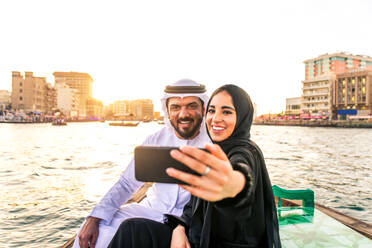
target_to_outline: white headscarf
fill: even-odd
[[[178,97],[182,98],[190,96],[194,96],[197,97],[202,100],[205,108],[207,104],[209,97],[204,93],[165,93],[161,100],[162,108],[162,109],[164,113],[164,120],[165,124],[169,129],[174,130],[173,126],[171,124],[169,119],[168,110],[166,105],[167,99],[171,98],[172,97]],[[201,85],[190,79],[183,79],[169,85],[173,87],[190,86],[195,86],[199,87]],[[204,115],[203,120],[200,128],[202,131],[205,127],[204,122],[205,124],[205,112]]]

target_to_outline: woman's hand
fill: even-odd
[[[172,150],[170,155],[174,158],[200,174],[201,176],[194,175],[177,170],[173,168],[168,168],[166,171],[169,176],[173,177],[185,182],[190,185],[180,185],[180,186],[194,195],[208,201],[218,201],[228,197],[235,197],[240,192],[241,192],[245,184],[245,177],[241,172],[233,170],[231,163],[224,152],[218,145],[206,143],[205,147],[210,153],[206,152],[194,147],[188,146],[184,146],[180,147],[181,152],[177,150]],[[211,169],[207,169],[208,166]]]
[[[187,238],[184,227],[180,225],[178,225],[173,231],[172,235],[171,244],[171,248],[190,248],[190,245]]]

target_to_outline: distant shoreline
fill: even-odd
[[[364,120],[366,121],[346,120],[257,120],[252,124],[257,125],[263,125],[284,126],[292,126],[313,127],[330,127],[351,128],[372,128],[372,121]]]

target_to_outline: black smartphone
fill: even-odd
[[[137,146],[134,151],[135,169],[135,177],[138,181],[149,182],[170,183],[183,184],[187,184],[184,182],[169,176],[166,172],[166,169],[170,167],[192,174],[196,175],[200,175],[185,165],[172,158],[170,154],[170,150],[178,149],[178,147],[151,146],[150,146]]]

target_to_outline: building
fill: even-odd
[[[74,89],[72,89],[66,84],[62,82],[57,84],[56,83],[55,90],[56,88],[57,102],[57,109],[61,111],[65,116],[70,117],[75,117],[79,116],[79,97],[78,90]]]
[[[331,113],[332,111],[332,102],[331,98],[332,94],[332,85],[335,79],[335,75],[329,75],[327,76],[318,77],[315,79],[302,81],[303,86],[302,88],[301,105],[300,109],[303,113],[318,114],[322,112]]]
[[[349,53],[343,52],[339,52],[337,53],[329,54],[325,54],[321,55],[316,58],[310,59],[304,61],[305,67],[305,80],[312,80],[332,74],[336,74],[343,73],[347,72],[351,70],[363,70],[372,71],[372,57],[367,56],[363,55],[353,55]]]
[[[44,103],[45,109],[44,114],[49,115],[53,115],[57,107],[57,96],[56,89],[49,83],[48,82],[45,86],[45,91],[44,95],[45,95],[44,99]]]
[[[287,98],[286,101],[286,109],[285,114],[288,115],[300,115],[301,109],[301,103],[302,97],[295,97],[291,98]]]
[[[302,83],[302,90],[301,111],[312,115],[323,114],[330,114],[335,113],[333,102],[334,102],[333,96],[335,96],[334,87],[336,79],[336,75],[344,73],[359,71],[372,71],[372,57],[361,55],[354,55],[343,52],[339,52],[337,53],[321,55],[315,58],[306,60],[304,61],[305,67],[305,79]]]
[[[124,116],[129,114],[129,109],[128,111],[130,101],[124,100],[117,100],[119,101],[115,101],[112,105],[112,109],[111,109],[114,115],[119,116]]]
[[[102,118],[104,114],[103,109],[103,102],[93,98],[88,98],[86,101],[86,116],[89,118]]]
[[[359,71],[343,73],[338,74],[335,81],[334,86],[334,100],[335,112],[338,116],[343,115],[368,115],[372,114],[372,71]]]
[[[7,90],[0,90],[0,111],[4,110],[8,107],[11,102],[11,93]]]
[[[144,120],[142,119],[153,120],[154,118],[154,107],[151,99],[140,99],[138,100],[133,100],[131,101],[127,100],[115,101],[112,106],[112,111],[115,117],[116,116],[125,116],[130,117],[137,120]]]
[[[79,112],[79,116],[86,116],[86,105],[87,99],[91,98],[92,96],[92,90],[93,80],[91,76],[87,73],[75,72],[54,72],[53,74],[55,78],[55,86],[60,83],[64,83],[70,87],[72,89],[76,89],[78,93],[79,97],[79,102],[78,106]]]
[[[34,77],[32,72],[26,72],[24,77],[19,71],[12,71],[12,91],[11,98],[12,108],[15,110],[22,110],[26,112],[35,112],[48,113],[52,112],[55,105],[53,104],[57,101],[52,97],[55,97],[55,93],[53,88],[46,81],[46,77]]]
[[[154,119],[154,106],[151,99],[139,99],[139,100],[135,100],[130,102],[129,111],[129,113],[134,115],[137,120],[141,120],[145,119],[152,120]]]

